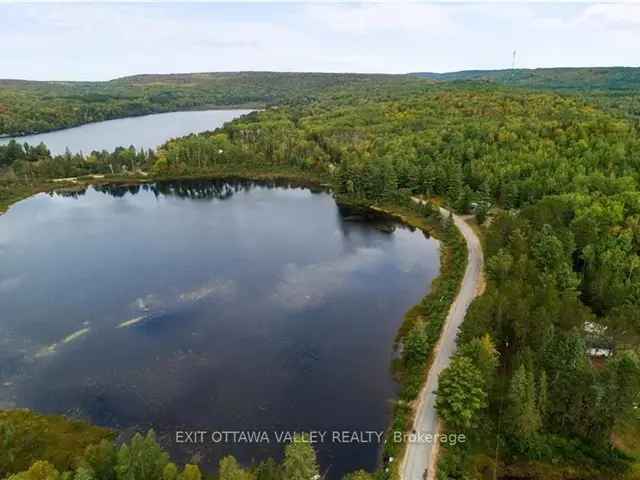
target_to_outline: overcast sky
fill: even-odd
[[[100,80],[138,73],[156,73],[251,70],[402,73],[407,72],[510,68],[513,50],[517,50],[517,67],[640,65],[640,3],[601,4],[587,3],[329,3],[184,3],[18,4],[0,0],[0,78],[79,80]]]

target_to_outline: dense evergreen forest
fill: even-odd
[[[245,172],[286,172],[292,176],[330,181],[337,195],[345,201],[405,204],[410,195],[420,195],[476,217],[484,238],[488,285],[486,293],[475,302],[460,334],[460,353],[442,377],[438,408],[449,430],[466,432],[470,441],[443,452],[439,477],[457,479],[498,477],[580,479],[637,478],[640,459],[640,366],[638,355],[640,328],[640,122],[603,108],[590,97],[517,89],[486,83],[462,83],[399,87],[392,96],[386,88],[363,90],[346,87],[316,100],[309,99],[247,115],[216,131],[170,141],[154,153],[123,149],[83,156],[69,154],[52,159],[44,146],[33,148],[13,143],[0,148],[0,165],[5,170],[0,192],[5,197],[22,185],[54,178],[101,173],[170,177]],[[403,363],[425,362],[430,348],[430,317],[428,313],[403,334]]]

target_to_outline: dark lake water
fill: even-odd
[[[69,414],[128,431],[154,428],[165,446],[183,463],[199,456],[204,467],[212,470],[222,454],[232,453],[244,463],[282,454],[282,444],[175,445],[175,430],[265,430],[270,432],[324,430],[383,431],[387,426],[396,387],[390,374],[393,340],[405,312],[423,296],[439,269],[439,243],[420,232],[399,226],[391,233],[344,216],[330,195],[299,188],[246,183],[176,182],[130,187],[95,187],[77,195],[40,194],[14,205],[0,222],[0,408],[15,406]],[[374,469],[379,451],[378,444],[346,445],[329,442],[317,445],[321,465],[331,479],[358,468]]]
[[[206,111],[187,111],[156,114],[98,122],[67,129],[51,132],[14,138],[21,143],[28,143],[34,145],[44,142],[53,154],[63,154],[67,148],[73,153],[83,152],[87,154],[94,150],[104,150],[111,151],[120,146],[126,147],[133,145],[138,149],[153,149],[172,138],[214,129],[220,127],[225,123],[243,114],[248,113],[252,110],[210,110]],[[1,138],[0,144],[7,144],[11,138]]]

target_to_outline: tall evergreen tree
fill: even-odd
[[[521,364],[515,372],[511,380],[508,398],[508,429],[514,438],[521,442],[523,446],[527,446],[541,428],[541,419],[536,400],[536,391],[533,373],[527,370],[524,364]]]
[[[303,436],[297,434],[292,442],[285,448],[284,469],[284,475],[287,480],[313,480],[319,478],[319,468],[317,463],[316,454],[309,442],[305,440]]]
[[[476,367],[471,359],[463,356],[456,356],[451,362],[450,366],[443,371],[440,376],[436,402],[436,407],[439,414],[444,420],[447,425],[454,429],[466,430],[475,424],[479,412],[487,406],[487,396],[486,385],[481,371]]]
[[[230,456],[226,456],[220,460],[219,465],[219,480],[253,480],[254,476],[249,472],[244,470],[238,463],[234,457]]]

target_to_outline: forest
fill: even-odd
[[[640,196],[637,189],[640,163],[640,139],[638,122],[606,112],[580,96],[516,91],[498,87],[460,85],[395,100],[362,102],[356,105],[338,102],[264,111],[234,122],[221,131],[171,142],[160,151],[152,169],[161,175],[207,167],[202,162],[249,162],[267,166],[282,165],[329,174],[338,195],[378,201],[409,194],[441,199],[459,212],[473,212],[485,225],[489,291],[476,302],[460,336],[461,353],[442,379],[440,410],[450,428],[468,432],[472,443],[443,457],[442,478],[474,478],[495,467],[490,452],[500,449],[499,466],[506,477],[535,472],[543,479],[545,466],[554,465],[558,477],[578,469],[582,478],[612,478],[630,473],[638,444],[624,435],[637,438],[640,368],[637,356],[640,321],[638,316]],[[428,337],[418,328],[407,333],[405,357],[422,351]],[[593,351],[606,352],[597,359],[588,354]],[[493,438],[485,436],[490,424]]]
[[[379,88],[389,85],[401,87],[410,84],[418,87],[430,82],[402,75],[385,75],[306,73],[252,72],[230,72],[226,73],[207,73],[131,76],[104,82],[47,82],[16,80],[0,80],[0,136],[15,136],[61,129],[88,123],[117,118],[171,111],[235,106],[258,107],[314,99],[331,89],[341,92],[346,89]]]
[[[137,115],[182,110],[237,106],[257,107],[314,101],[347,96],[394,96],[423,92],[437,82],[448,86],[452,82],[481,82],[522,88],[555,91],[589,97],[601,106],[638,117],[640,113],[640,103],[636,94],[640,79],[640,68],[607,68],[521,69],[489,71],[469,71],[440,74],[420,73],[402,75],[366,74],[251,72],[225,72],[130,76],[102,82],[52,82],[0,79],[0,136],[16,136],[66,128],[92,122]]]
[[[406,206],[409,195],[419,195],[463,213],[474,214],[484,241],[488,283],[486,293],[473,304],[459,337],[459,353],[441,378],[438,409],[449,431],[465,432],[471,441],[443,451],[438,474],[441,479],[502,478],[551,478],[566,479],[637,478],[640,459],[640,362],[638,358],[640,331],[640,122],[631,116],[604,107],[589,96],[522,89],[488,83],[456,82],[449,84],[410,85],[390,95],[387,88],[361,90],[345,87],[318,99],[307,99],[249,114],[215,131],[170,141],[155,152],[137,152],[133,149],[51,158],[45,146],[24,147],[16,142],[0,148],[0,164],[4,170],[0,194],[7,195],[20,185],[33,184],[53,178],[100,174],[148,175],[144,178],[216,175],[222,173],[286,172],[291,176],[330,182],[340,201]],[[428,311],[400,336],[405,373],[426,362],[432,345],[433,327],[439,314]],[[415,397],[416,384],[404,382],[402,399]],[[407,418],[395,419],[394,428],[408,428]],[[433,208],[421,213],[433,216]]]
[[[26,411],[0,412],[0,477],[12,480],[202,480],[205,476],[198,465],[194,463],[180,467],[171,461],[169,455],[158,443],[155,433],[151,430],[144,435],[137,433],[125,442],[115,443],[113,432],[78,421],[70,421],[59,416],[46,417]],[[291,442],[286,444],[282,462],[266,459],[245,469],[231,456],[223,457],[219,463],[218,480],[307,480],[320,477],[316,454],[308,438],[301,434],[295,436]],[[366,480],[365,472],[354,472],[347,480]],[[38,460],[32,461],[35,456]]]
[[[503,85],[541,88],[568,91],[576,90],[583,91],[603,91],[607,92],[618,91],[636,91],[640,80],[640,69],[633,67],[585,67],[581,68],[547,68],[527,69],[519,68],[499,70],[471,70],[455,72],[441,73],[418,72],[413,75],[440,81],[450,81],[469,80],[495,82]]]
[[[554,68],[487,70],[473,70],[456,72],[440,73],[419,72],[412,74],[418,77],[440,82],[455,82],[470,81],[494,83],[519,88],[561,92],[567,94],[573,94],[588,98],[593,102],[607,109],[638,118],[640,117],[640,100],[637,93],[640,82],[640,69],[633,67],[595,67],[593,68]]]

